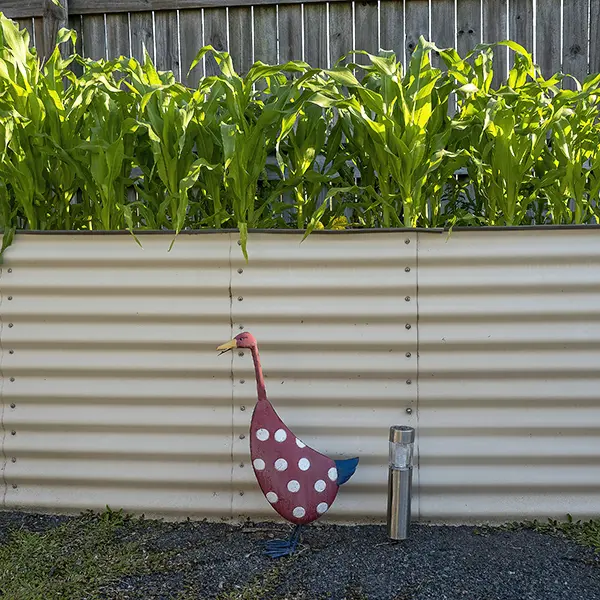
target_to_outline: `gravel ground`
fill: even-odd
[[[273,560],[262,555],[263,540],[288,534],[289,529],[279,524],[247,524],[237,527],[222,524],[199,522],[168,523],[144,519],[126,524],[120,533],[124,541],[137,541],[148,553],[169,556],[163,564],[163,572],[125,577],[105,591],[107,600],[231,599],[252,600],[459,600],[600,600],[600,559],[593,551],[561,537],[542,534],[528,529],[510,530],[467,527],[414,525],[411,540],[395,544],[388,542],[383,526],[312,526],[305,531],[301,550],[292,558]],[[6,543],[9,530],[19,528],[40,532],[63,523],[66,517],[0,512],[0,543]]]

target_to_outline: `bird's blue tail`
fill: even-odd
[[[356,471],[357,466],[359,462],[359,457],[349,459],[339,460],[333,461],[335,462],[338,474],[337,484],[342,485],[348,481]]]

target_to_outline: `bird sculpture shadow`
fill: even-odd
[[[315,521],[329,510],[337,495],[339,488],[351,478],[357,467],[359,459],[334,460],[309,447],[293,434],[279,417],[268,399],[256,339],[252,334],[245,332],[217,348],[222,353],[237,348],[250,349],[253,358],[257,387],[257,399],[250,425],[250,451],[253,469],[259,485],[266,499],[279,515],[296,526],[288,540],[270,540],[266,546],[266,554],[274,558],[285,556],[293,553],[299,544],[301,527]]]

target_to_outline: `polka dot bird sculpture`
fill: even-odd
[[[250,451],[254,472],[259,485],[267,500],[282,517],[296,526],[288,540],[274,540],[267,543],[266,553],[273,557],[280,557],[293,553],[299,543],[301,527],[315,521],[328,511],[336,497],[340,486],[348,481],[355,472],[359,459],[334,460],[305,445],[282,421],[268,400],[256,340],[250,333],[245,332],[217,348],[222,353],[235,348],[250,349],[253,358],[256,378],[258,400],[253,413],[250,428]]]

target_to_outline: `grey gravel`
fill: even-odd
[[[164,572],[125,577],[106,592],[106,598],[112,600],[177,600],[213,599],[230,592],[244,600],[506,600],[600,600],[600,559],[592,550],[561,537],[543,534],[530,530],[479,529],[472,527],[414,525],[410,541],[390,543],[382,526],[313,526],[305,530],[300,551],[292,558],[273,560],[261,554],[264,541],[274,536],[281,537],[290,531],[280,524],[264,523],[239,526],[193,521],[174,523],[144,520],[130,522],[123,529],[123,541],[137,540],[148,553],[170,553]],[[39,531],[59,525],[66,517],[0,512],[0,543],[6,541],[8,530],[16,527]]]

